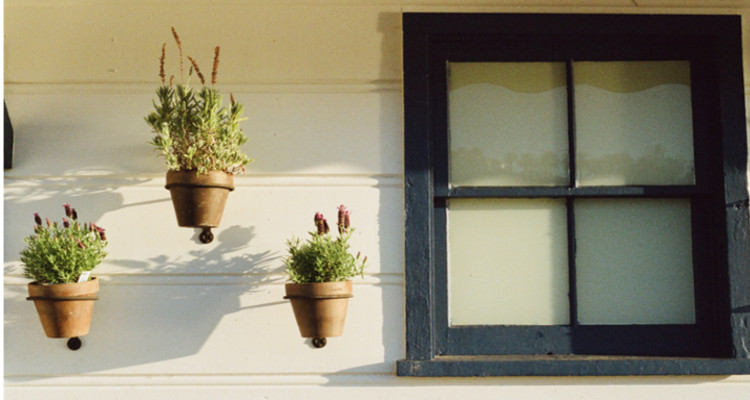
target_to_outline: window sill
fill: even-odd
[[[635,376],[678,375],[727,375],[750,374],[750,359],[706,358],[637,357],[623,356],[533,355],[529,356],[515,355],[511,356],[444,356],[429,360],[400,360],[397,365],[397,375],[402,376],[425,377],[467,377],[490,376]]]

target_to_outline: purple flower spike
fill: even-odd
[[[71,216],[70,216],[73,220],[77,220],[78,218],[78,216],[76,211],[73,207],[71,210]]]
[[[104,229],[102,229],[98,231],[100,237],[102,241],[106,241],[107,240]]]
[[[67,217],[71,217],[72,215],[71,208],[69,204],[68,203],[64,203],[66,204],[63,204],[64,210],[65,208],[65,213]]]
[[[349,221],[350,211],[346,209],[345,205],[341,204],[338,208],[338,224],[339,233],[342,234],[349,232],[350,223]]]
[[[70,226],[70,224],[68,220],[67,219],[63,217],[63,225],[65,228],[69,228]]]
[[[79,248],[84,249],[85,249],[85,248],[84,244],[79,240],[81,239],[76,239],[77,243]]]
[[[34,213],[34,219],[37,225],[42,225],[42,220],[39,214],[40,213]]]
[[[317,230],[318,234],[324,234],[328,232],[328,225],[322,213],[318,212],[316,212],[315,217],[315,223]]]
[[[47,226],[51,227],[52,225],[51,220],[50,222],[49,218],[45,218],[47,225]]]

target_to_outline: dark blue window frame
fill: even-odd
[[[747,154],[741,50],[740,18],[735,16],[536,15],[520,14],[423,14],[404,14],[405,177],[406,235],[406,359],[398,363],[398,374],[408,376],[733,374],[750,373],[750,248],[748,232]],[[445,255],[445,200],[463,197],[553,197],[570,199],[584,197],[677,197],[689,199],[697,211],[693,221],[697,322],[695,326],[504,327],[486,326],[450,328],[447,321]],[[551,188],[450,188],[447,183],[447,147],[445,67],[447,61],[665,60],[684,59],[691,61],[696,155],[696,186],[686,187]]]

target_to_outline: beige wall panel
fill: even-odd
[[[158,82],[158,61],[162,43],[168,42],[167,72],[179,76],[179,62],[170,29],[173,25],[180,35],[185,53],[194,57],[205,73],[210,72],[214,46],[222,46],[219,83],[233,83],[283,80],[288,81],[323,81],[400,79],[401,18],[397,7],[374,7],[352,6],[321,7],[313,4],[276,6],[269,2],[262,6],[243,3],[204,2],[170,3],[165,4],[141,2],[98,3],[68,1],[64,2],[17,2],[5,5],[5,81],[26,83],[51,82]]]
[[[403,292],[400,284],[355,284],[354,295],[350,302],[343,336],[330,339],[326,347],[318,350],[300,336],[291,307],[284,298],[283,284],[266,284],[262,279],[239,281],[235,279],[221,281],[185,280],[180,284],[155,281],[151,278],[132,279],[103,277],[93,315],[91,331],[82,337],[83,347],[74,353],[66,348],[65,341],[45,337],[31,302],[24,300],[27,295],[25,286],[5,286],[5,313],[13,317],[5,319],[5,341],[15,345],[5,348],[5,375],[8,382],[19,381],[44,383],[44,378],[76,374],[137,375],[252,374],[344,373],[356,371],[360,373],[393,373],[396,361],[404,354],[400,333],[403,329],[403,309],[400,302]]]
[[[334,225],[337,205],[344,204],[352,211],[352,225],[355,229],[350,242],[353,251],[359,251],[368,258],[367,274],[403,274],[403,240],[402,191],[397,181],[364,181],[359,185],[348,183],[333,187],[331,181],[299,179],[286,186],[279,180],[254,185],[251,181],[238,181],[236,190],[230,194],[220,228],[214,228],[215,242],[205,245],[198,241],[199,228],[178,228],[168,191],[164,189],[162,179],[138,183],[139,179],[103,181],[96,185],[86,180],[71,179],[42,186],[5,181],[5,259],[6,273],[21,274],[18,254],[24,247],[23,237],[32,234],[33,212],[58,221],[64,216],[62,204],[66,202],[77,208],[81,221],[92,221],[106,228],[109,241],[107,260],[94,271],[100,274],[171,274],[246,275],[269,274],[283,280],[283,259],[286,255],[286,240],[294,236],[305,239],[314,228],[313,221],[314,212],[321,211]]]
[[[393,91],[365,91],[350,93],[236,93],[235,98],[245,106],[243,129],[250,140],[243,148],[255,161],[248,166],[248,174],[291,173],[320,174],[401,174],[403,169],[401,94]],[[5,174],[15,176],[41,175],[164,174],[166,170],[163,161],[148,142],[154,137],[144,118],[151,110],[153,96],[149,94],[109,94],[96,92],[71,94],[7,94],[6,99],[16,138],[14,169]]]

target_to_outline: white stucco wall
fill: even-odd
[[[404,357],[403,164],[403,124],[401,78],[401,13],[410,11],[670,13],[721,13],[750,15],[749,1],[592,0],[548,1],[334,0],[5,0],[5,97],[16,135],[14,169],[5,171],[4,288],[4,390],[7,399],[117,399],[380,398],[641,399],[741,399],[750,396],[750,377],[543,378],[424,379],[395,377],[395,362]],[[245,149],[255,160],[237,181],[213,244],[199,244],[196,230],[177,227],[164,182],[165,167],[147,142],[152,136],[145,121],[158,80],[158,58],[162,42],[171,43],[170,25],[179,31],[186,52],[209,70],[214,45],[222,45],[219,88],[247,106],[244,128],[250,139]],[[82,220],[92,220],[108,229],[110,257],[94,271],[101,280],[100,300],[96,303],[91,331],[80,350],[68,351],[63,340],[46,339],[29,301],[17,256],[31,230],[34,211],[59,220],[65,201],[77,208]],[[299,336],[290,307],[283,298],[285,239],[310,231],[313,212],[322,211],[331,218],[341,202],[353,210],[354,247],[370,258],[365,280],[357,280],[344,335],[318,350]]]

